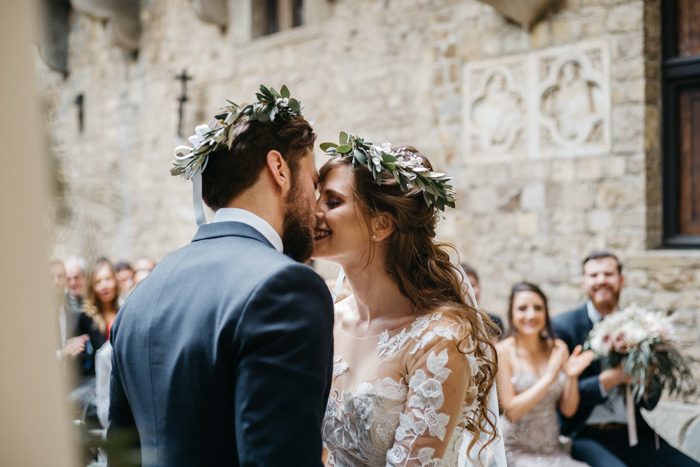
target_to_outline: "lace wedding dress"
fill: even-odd
[[[355,309],[352,295],[336,305],[333,382],[322,427],[325,447],[329,455],[327,464],[336,467],[359,466],[458,466],[461,448],[467,433],[464,427],[472,409],[477,390],[472,379],[479,367],[475,357],[458,352],[457,345],[456,324],[437,313],[420,316],[404,328],[385,331],[375,336],[354,336],[343,329],[343,315]]]
[[[581,467],[589,465],[573,460],[564,450],[559,441],[559,426],[557,418],[556,407],[564,388],[565,380],[565,375],[561,372],[556,382],[549,387],[547,393],[532,410],[515,423],[510,422],[504,417],[504,437],[507,459],[509,467],[527,467],[544,466],[567,467]],[[528,389],[537,382],[538,376],[520,369],[513,375],[512,380],[516,395]]]

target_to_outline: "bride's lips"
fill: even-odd
[[[327,237],[331,235],[331,231],[326,229],[316,228],[314,231],[314,241],[317,241]]]

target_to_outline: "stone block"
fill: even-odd
[[[599,210],[594,210],[588,213],[587,218],[588,230],[592,232],[605,232],[609,230],[613,225],[614,217],[611,211],[607,210],[601,210],[597,209]]]
[[[550,21],[544,20],[535,24],[535,25],[530,32],[530,43],[533,49],[538,49],[543,48],[552,45],[552,40],[551,25]]]
[[[539,211],[544,210],[546,206],[545,185],[542,183],[536,183],[534,184],[529,184],[523,188],[520,198],[520,205],[524,210]]]
[[[645,108],[643,104],[629,104],[624,106],[620,105],[613,107],[612,114],[612,132],[613,152],[617,153],[621,153],[633,151],[641,151],[644,146],[644,136],[643,138]]]
[[[638,80],[613,82],[611,90],[612,100],[613,104],[624,104],[644,102],[646,87],[645,89],[646,81],[639,79]]]
[[[637,32],[613,35],[612,42],[611,58],[613,63],[618,60],[624,60],[634,58],[643,57],[643,34],[641,30]]]
[[[521,212],[517,214],[517,232],[520,236],[527,237],[531,237],[539,233],[539,218],[537,214],[532,212]]]
[[[631,3],[625,4],[615,6],[608,11],[607,22],[606,22],[608,31],[616,33],[621,32],[639,31],[640,27],[643,23],[644,6],[643,2],[635,2]]]
[[[467,203],[474,212],[494,212],[497,206],[498,201],[497,190],[493,187],[480,187],[472,190],[468,193]]]
[[[634,57],[634,58],[622,60],[614,60],[611,64],[611,73],[613,81],[624,80],[634,80],[643,79],[645,76],[645,62],[643,57]]]
[[[575,161],[569,160],[564,160],[556,159],[551,162],[550,167],[550,177],[561,182],[568,182],[572,181],[576,178],[576,174]]]
[[[576,173],[577,179],[584,180],[596,180],[601,178],[602,174],[602,166],[600,158],[594,158],[582,158],[577,160],[576,165]]]

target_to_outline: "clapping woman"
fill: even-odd
[[[557,407],[565,417],[574,414],[579,404],[578,377],[594,358],[591,351],[582,352],[581,346],[576,347],[570,356],[565,342],[555,338],[551,325],[546,296],[539,287],[531,283],[521,282],[513,286],[510,296],[508,314],[510,336],[497,344],[499,363],[497,381],[500,401],[505,414],[504,435],[508,465],[512,467],[546,466],[582,466],[586,464],[573,460],[564,450],[559,441],[559,428],[557,418]]]

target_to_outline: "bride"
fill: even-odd
[[[497,372],[496,355],[487,328],[488,317],[466,303],[463,293],[461,273],[450,261],[445,245],[435,242],[436,221],[441,210],[454,206],[454,195],[447,176],[433,172],[429,161],[413,147],[376,146],[358,137],[341,133],[340,144],[326,143],[320,146],[331,158],[320,170],[320,193],[314,242],[314,257],[335,262],[345,270],[353,294],[335,305],[333,383],[322,427],[328,466],[380,466],[457,465],[465,461],[459,457],[463,438],[472,439],[472,446],[484,434],[491,443],[497,436],[497,416],[488,399]],[[473,455],[469,463],[484,463],[484,449],[470,450]]]

